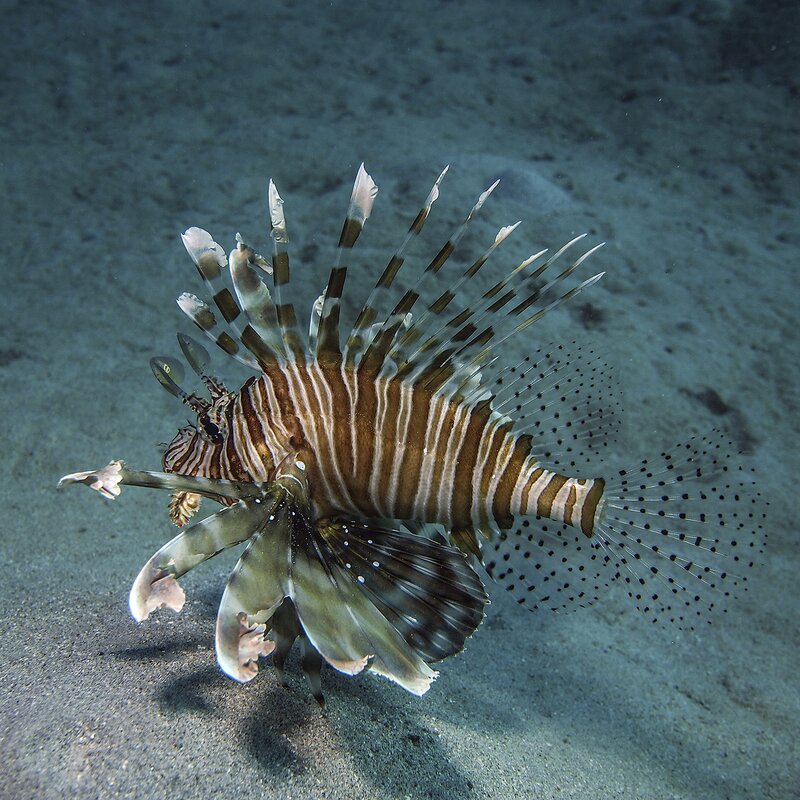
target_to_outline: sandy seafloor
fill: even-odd
[[[2,526],[0,538],[0,798],[41,798],[776,798],[800,797],[799,544],[795,508],[798,471],[798,320],[800,17],[793,2],[506,2],[94,3],[2,2],[0,199]],[[226,679],[216,668],[212,641],[215,610],[232,560],[212,562],[183,580],[189,599],[180,617],[165,611],[140,627],[128,615],[126,591],[142,563],[171,535],[164,495],[130,488],[113,504],[84,489],[56,492],[58,477],[120,457],[136,467],[158,469],[158,449],[187,415],[150,377],[149,356],[176,352],[174,329],[191,330],[173,302],[179,291],[201,289],[177,234],[190,225],[203,226],[229,247],[237,230],[266,251],[264,188],[273,175],[286,202],[301,307],[322,290],[356,166],[364,159],[382,190],[350,272],[351,312],[394,248],[442,165],[453,164],[419,255],[431,254],[495,175],[506,178],[467,237],[474,253],[503,225],[524,219],[494,267],[500,272],[534,250],[584,231],[608,244],[593,262],[608,273],[599,284],[516,339],[510,357],[539,341],[588,340],[617,365],[626,421],[608,459],[626,464],[694,434],[721,427],[750,455],[769,505],[769,546],[745,596],[714,624],[694,634],[650,627],[620,592],[577,614],[529,614],[498,594],[481,629],[421,700],[374,676],[323,675],[328,707],[320,712],[293,661],[287,691],[267,667],[246,687]]]

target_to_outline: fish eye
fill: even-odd
[[[205,416],[199,420],[203,430],[209,440],[217,445],[222,442],[222,436],[219,427]]]

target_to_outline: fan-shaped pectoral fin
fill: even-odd
[[[297,547],[292,571],[293,583],[293,598],[301,624],[310,642],[333,667],[347,674],[357,674],[371,662],[371,669],[389,678],[414,694],[423,695],[437,675],[405,640],[371,601],[359,583],[359,576],[340,566],[317,530],[313,529],[305,547]]]
[[[229,578],[218,611],[216,627],[216,652],[219,665],[226,674],[242,683],[254,678],[258,670],[258,657],[268,655],[275,649],[275,643],[265,638],[273,616],[290,592],[291,538],[285,502],[281,501],[262,522],[262,526],[252,538]]]
[[[180,612],[186,596],[176,580],[196,565],[212,557],[223,550],[245,541],[257,527],[261,512],[259,505],[241,501],[194,524],[179,534],[157,551],[144,566],[135,580],[129,595],[129,605],[132,616],[139,622],[144,621],[152,611],[164,606]]]
[[[429,665],[462,650],[466,640],[481,623],[488,598],[482,582],[461,551],[431,539],[404,531],[385,528],[373,522],[351,521],[346,523],[330,522],[320,525],[320,531],[337,560],[339,566],[355,577],[358,587],[402,636],[409,646]]]

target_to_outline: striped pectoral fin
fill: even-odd
[[[257,527],[261,511],[261,507],[240,502],[198,522],[179,534],[155,553],[142,569],[133,584],[129,598],[129,605],[132,616],[139,622],[144,621],[156,609],[166,606],[177,612],[181,610],[185,599],[183,590],[176,580],[194,567],[225,549],[245,541]]]
[[[480,624],[488,599],[481,581],[460,551],[414,534],[357,522],[321,524],[320,530],[340,568],[355,578],[364,593],[414,650],[428,663],[440,660],[462,650],[466,640]]]
[[[300,547],[295,555],[292,572],[294,600],[300,622],[311,643],[328,663],[336,669],[350,675],[355,675],[363,670],[374,653],[374,649],[358,623],[348,609],[346,592],[344,600],[339,586],[342,577],[339,570],[335,571],[314,552],[308,553],[305,547]]]
[[[101,469],[74,473],[62,477],[57,484],[57,488],[75,484],[85,484],[108,499],[115,499],[121,493],[121,486],[126,485],[180,492],[190,493],[220,501],[224,498],[228,500],[252,499],[260,495],[261,486],[256,484],[225,480],[182,475],[177,473],[132,470],[126,467],[122,460],[114,460]]]
[[[216,626],[216,652],[219,665],[227,675],[241,682],[246,682],[254,678],[258,670],[258,657],[270,655],[276,643],[265,638],[273,622],[273,617],[290,593],[291,527],[288,505],[282,500],[261,520],[261,528],[252,538],[229,578],[218,611]]]
[[[310,642],[328,663],[340,671],[350,674],[360,673],[369,663],[371,670],[391,679],[413,694],[425,694],[436,675],[382,613],[364,590],[365,576],[343,566],[323,537],[315,529],[308,531],[306,545],[296,549],[292,575],[294,588],[293,598],[300,621]]]

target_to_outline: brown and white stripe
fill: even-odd
[[[624,580],[635,603],[654,620],[665,618],[683,625],[716,605],[718,584],[738,582],[721,559],[743,541],[733,560],[750,565],[763,536],[748,475],[734,475],[718,436],[691,442],[606,480],[568,476],[560,471],[578,467],[614,427],[615,413],[603,410],[609,394],[602,364],[533,345],[518,365],[505,364],[499,346],[599,279],[602,273],[569,288],[565,283],[598,247],[591,248],[540,284],[544,272],[584,237],[577,237],[540,263],[544,250],[526,260],[473,302],[461,292],[516,226],[502,227],[489,247],[453,278],[444,271],[468,226],[496,184],[488,188],[396,304],[389,300],[408,246],[419,234],[439,193],[443,171],[359,313],[342,347],[340,313],[347,272],[345,261],[372,209],[377,187],[361,164],[327,284],[313,311],[306,341],[291,299],[287,228],[281,199],[272,181],[268,191],[272,265],[239,237],[229,257],[205,230],[190,227],[182,237],[216,308],[189,293],[182,294],[178,304],[210,340],[258,374],[233,393],[207,371],[210,356],[196,341],[178,334],[182,354],[211,397],[185,391],[181,363],[160,356],[150,361],[159,383],[198,415],[165,449],[163,473],[131,471],[117,460],[101,470],[68,474],[58,484],[84,483],[112,499],[124,484],[171,490],[170,518],[184,530],[153,555],[134,584],[129,607],[138,621],[163,604],[179,611],[185,597],[177,581],[191,567],[234,545],[248,541],[223,594],[217,621],[217,657],[224,672],[242,682],[255,676],[258,658],[271,653],[280,675],[293,641],[301,638],[304,668],[315,696],[322,701],[319,673],[323,660],[351,675],[370,667],[418,695],[424,693],[435,676],[430,663],[459,651],[482,619],[487,594],[466,556],[474,556],[498,582],[529,608],[590,604],[607,577]],[[187,527],[203,496],[225,505],[223,510]],[[454,547],[446,547],[439,534],[422,535],[430,522],[444,527]],[[531,515],[562,524],[531,526]],[[231,289],[222,279],[227,265]],[[517,531],[505,533],[523,516]]]
[[[288,239],[282,201],[273,183],[269,187],[274,302],[254,267],[269,266],[239,239],[228,261],[236,298],[221,284],[224,251],[205,231],[190,228],[183,240],[233,336],[228,336],[208,306],[192,297],[181,305],[212,340],[247,364],[257,361],[262,375],[248,382],[229,402],[213,402],[214,419],[200,413],[198,432],[187,432],[166,452],[165,469],[188,474],[256,481],[270,480],[277,465],[293,452],[306,464],[314,503],[318,514],[356,513],[364,516],[439,523],[451,529],[488,531],[510,527],[516,515],[537,514],[570,523],[590,536],[603,492],[598,482],[573,479],[545,470],[531,457],[531,436],[516,430],[499,406],[492,407],[481,371],[492,361],[498,345],[600,277],[596,275],[536,311],[534,307],[578,268],[588,254],[579,257],[543,286],[530,288],[529,278],[538,277],[581,237],[577,237],[532,271],[527,270],[544,252],[531,256],[472,305],[450,312],[462,286],[473,277],[516,226],[503,227],[487,250],[462,273],[449,290],[429,301],[431,281],[443,268],[496,184],[484,191],[452,235],[390,312],[382,317],[376,309],[399,273],[408,244],[419,234],[438,195],[444,169],[362,309],[341,351],[338,308],[346,279],[343,253],[352,247],[370,214],[378,187],[360,165],[326,290],[315,306],[308,348],[302,340],[295,310],[286,293],[289,284]],[[501,317],[515,317],[512,332],[497,336],[494,327]],[[409,313],[419,299],[426,305],[418,319],[409,322]],[[215,446],[214,428],[224,429],[224,447]]]
[[[211,445],[196,448],[191,457],[167,466],[186,474],[207,474],[234,479],[267,480],[283,457],[295,451],[307,465],[313,500],[320,515],[350,514],[440,523],[450,528],[509,528],[515,516],[536,514],[568,523],[590,536],[602,496],[602,481],[571,478],[545,469],[530,457],[530,437],[513,432],[507,419],[490,410],[485,403],[470,406],[397,379],[369,376],[340,364],[334,368],[294,361],[246,384],[226,410],[228,432],[226,449],[213,458]]]

